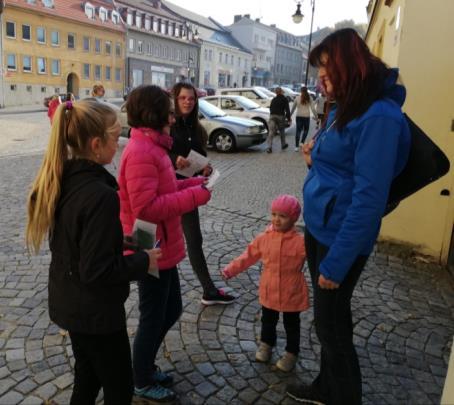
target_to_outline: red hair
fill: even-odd
[[[354,29],[347,28],[336,31],[328,36],[310,52],[309,61],[312,66],[324,66],[333,86],[334,98],[337,104],[336,117],[336,127],[340,129],[353,119],[363,114],[369,108],[372,103],[383,96],[384,80],[390,71],[385,64],[371,53],[367,45]],[[321,61],[327,56],[326,63]]]

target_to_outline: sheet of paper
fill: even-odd
[[[208,179],[208,184],[207,182],[206,186],[210,191],[212,190],[215,183],[216,183],[220,176],[220,172],[216,169],[215,169]]]
[[[177,174],[187,177],[192,177],[196,173],[200,171],[210,163],[208,158],[193,150],[191,150],[189,154],[186,158],[190,164],[188,168],[176,170]]]
[[[156,224],[151,223],[137,218],[134,224],[132,236],[134,242],[138,247],[140,249],[151,249],[155,247],[156,241]],[[148,270],[148,273],[154,277],[159,278],[159,271],[157,267]]]

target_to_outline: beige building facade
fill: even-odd
[[[109,2],[102,1],[90,2],[64,0],[48,1],[8,0],[2,16],[3,40],[4,106],[10,106],[42,103],[44,98],[53,94],[72,92],[76,97],[83,98],[89,96],[94,83],[102,83],[106,90],[106,97],[119,97],[123,96],[125,61],[125,30],[119,14]]]
[[[368,5],[369,23],[366,40],[373,53],[381,58],[388,66],[400,68],[401,79],[407,90],[407,97],[403,110],[440,146],[451,161],[451,169],[447,175],[403,201],[397,209],[384,219],[380,239],[394,241],[411,245],[419,252],[431,256],[437,262],[453,265],[454,183],[453,159],[454,155],[454,59],[452,44],[454,36],[454,26],[451,19],[454,14],[454,1],[440,0],[427,1],[423,0],[371,0]]]

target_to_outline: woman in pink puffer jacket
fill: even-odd
[[[134,222],[138,219],[157,224],[157,238],[160,242],[162,257],[158,262],[159,272],[159,279],[149,275],[138,283],[139,289],[139,306],[140,314],[139,323],[133,346],[133,359],[135,395],[152,401],[165,402],[175,400],[176,396],[173,391],[165,387],[173,382],[171,376],[160,371],[155,364],[156,354],[167,332],[181,315],[182,305],[179,279],[176,266],[185,256],[184,243],[180,216],[208,202],[211,193],[203,186],[204,177],[177,180],[168,153],[172,145],[172,139],[169,134],[170,125],[174,123],[173,108],[169,97],[159,86],[140,86],[132,91],[126,103],[129,124],[132,128],[131,137],[122,155],[118,182],[120,187],[120,216],[125,235],[131,235]]]

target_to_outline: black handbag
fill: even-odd
[[[396,208],[402,200],[445,175],[449,171],[450,165],[449,160],[442,150],[431,140],[427,134],[422,130],[404,113],[406,119],[411,133],[411,142],[408,160],[403,170],[392,182],[385,211],[384,216],[388,214]]]

